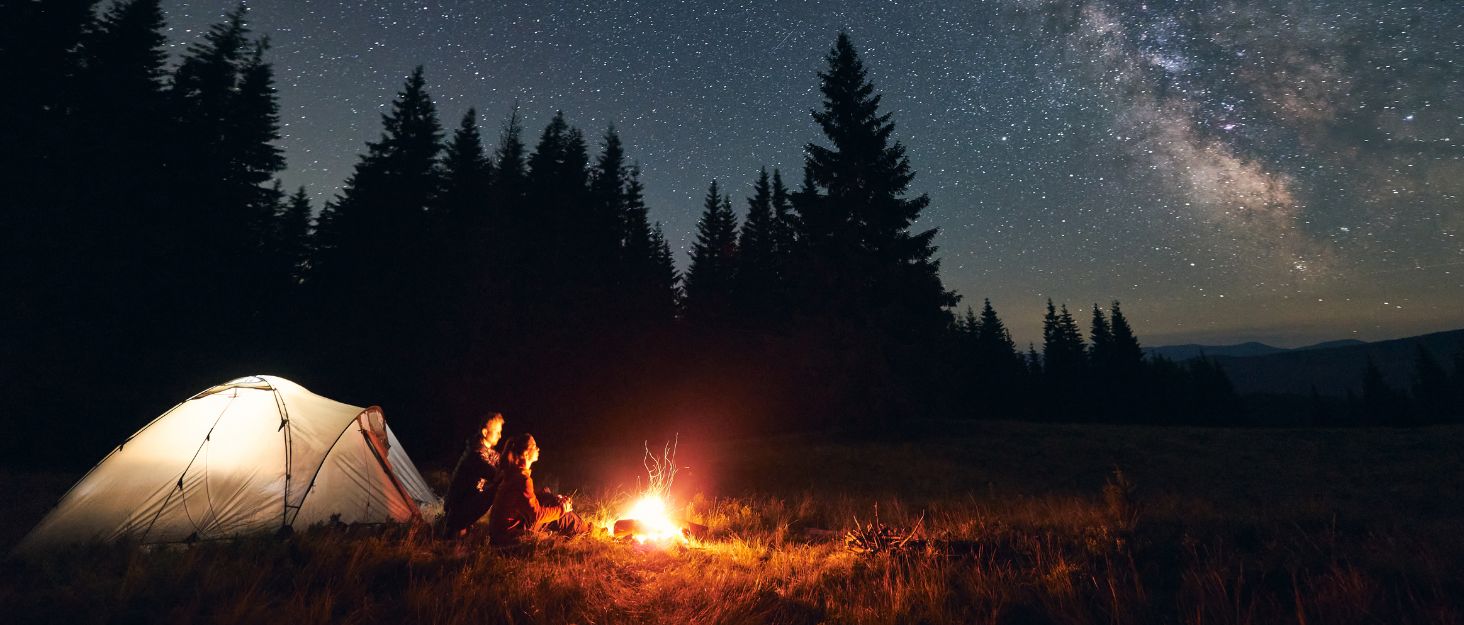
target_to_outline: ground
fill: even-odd
[[[1164,428],[1000,423],[925,424],[894,441],[784,438],[709,445],[682,441],[675,504],[711,532],[705,543],[664,549],[590,538],[537,540],[525,553],[503,553],[476,539],[450,544],[413,527],[309,530],[288,541],[260,538],[171,550],[89,546],[39,562],[9,562],[0,576],[0,607],[9,622],[712,623],[1456,623],[1464,621],[1464,455],[1464,428],[1309,430]],[[537,474],[566,490],[579,489],[578,508],[605,520],[632,484],[623,466],[639,466],[640,448],[548,449]],[[9,473],[0,477],[12,499],[0,518],[0,549],[7,550],[75,477]],[[856,554],[845,547],[843,533],[876,515],[893,528],[924,527],[925,547],[894,554]]]

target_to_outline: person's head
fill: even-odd
[[[505,444],[503,455],[504,461],[517,466],[526,470],[539,458],[539,449],[533,436],[526,433],[510,438]]]
[[[505,421],[503,415],[497,412],[493,412],[485,416],[480,432],[482,443],[484,448],[493,448],[498,444],[501,438],[503,426]]]

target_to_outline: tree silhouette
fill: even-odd
[[[948,308],[955,305],[957,297],[942,286],[938,274],[939,261],[933,259],[935,228],[913,235],[908,229],[930,201],[923,195],[908,199],[904,196],[914,176],[902,145],[891,140],[894,127],[889,114],[879,113],[880,99],[847,35],[842,32],[826,57],[827,69],[819,74],[823,103],[812,115],[831,145],[807,144],[806,191],[816,186],[818,195],[805,194],[794,206],[800,213],[800,239],[806,243],[818,276],[803,288],[815,289],[811,295],[844,314],[867,318],[885,333],[942,333],[949,322]]]
[[[428,354],[418,348],[428,335],[426,319],[434,312],[423,305],[423,259],[430,244],[428,214],[436,201],[441,184],[438,156],[442,150],[442,132],[431,97],[426,91],[423,69],[419,66],[413,71],[382,118],[383,130],[379,140],[367,143],[367,149],[338,196],[325,206],[317,231],[318,252],[312,268],[312,282],[319,306],[317,333],[330,349],[374,353],[390,364],[373,363],[343,364],[334,367],[339,375],[356,385],[398,389],[414,383]]]
[[[767,170],[763,168],[754,184],[754,195],[747,199],[748,211],[738,239],[738,256],[735,292],[738,309],[753,322],[767,323],[769,314],[776,310],[776,294],[780,291],[777,247],[778,226],[773,205],[773,190]]]
[[[727,320],[730,313],[738,255],[736,215],[732,211],[730,199],[722,194],[716,180],[712,180],[706,195],[686,276],[686,309],[689,320],[705,325],[714,325]]]

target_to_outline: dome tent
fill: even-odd
[[[288,380],[271,376],[250,376],[214,386],[178,404],[129,437],[75,484],[15,549],[18,554],[32,553],[56,546],[93,541],[134,540],[144,544],[187,542],[277,531],[324,522],[357,523],[405,522],[421,516],[422,507],[439,503],[385,421],[378,406],[364,409],[321,397]]]

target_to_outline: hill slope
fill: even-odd
[[[1260,393],[1309,394],[1314,385],[1319,394],[1327,396],[1344,396],[1349,389],[1359,392],[1362,374],[1370,357],[1390,383],[1399,389],[1411,386],[1417,349],[1420,344],[1447,368],[1454,354],[1464,349],[1464,330],[1454,330],[1407,338],[1334,347],[1316,346],[1253,356],[1216,355],[1212,357],[1229,375],[1237,391],[1242,394]]]

